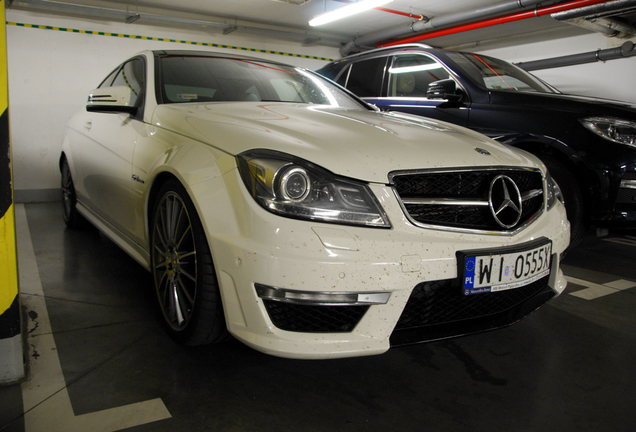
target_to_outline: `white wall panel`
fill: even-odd
[[[72,115],[85,106],[88,92],[99,84],[106,74],[127,58],[144,49],[196,49],[234,53],[272,59],[313,69],[321,67],[326,61],[306,58],[219,48],[202,47],[186,44],[30,28],[7,25],[9,77],[10,121],[14,167],[14,187],[16,200],[26,201],[40,197],[51,197],[60,184],[58,161],[65,124]],[[271,39],[256,35],[243,35],[238,32],[223,36],[217,29],[210,33],[127,24],[75,19],[11,10],[7,10],[7,22],[48,26],[218,44],[326,58],[339,58],[338,48],[316,46],[304,48],[300,43]]]
[[[636,67],[636,56],[609,61],[559,68],[532,71],[532,73],[551,84],[564,93],[577,94],[626,101],[636,104],[636,88],[633,84]],[[614,48],[624,42],[624,39],[610,39],[599,34],[560,39],[545,42],[531,43],[511,47],[487,50],[472,49],[472,51],[500,58],[515,63],[590,52],[600,49]]]

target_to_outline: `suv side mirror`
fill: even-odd
[[[137,107],[131,106],[132,94],[131,88],[127,86],[114,86],[110,87],[99,88],[91,91],[88,97],[88,103],[85,109],[90,112],[120,112],[133,114],[137,111]]]
[[[462,95],[458,91],[456,82],[452,79],[446,79],[433,82],[429,83],[427,90],[427,99],[444,99],[450,101],[458,102],[462,99]]]

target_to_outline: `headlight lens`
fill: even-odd
[[[579,120],[589,130],[606,139],[611,141],[636,147],[636,122],[629,121],[616,118],[590,117]]]
[[[547,193],[547,202],[548,210],[552,208],[558,199],[563,205],[565,203],[563,195],[561,190],[557,183],[553,179],[548,171],[546,175]]]
[[[391,227],[389,220],[366,184],[339,177],[311,163],[292,156],[276,152],[263,150],[245,153],[237,156],[237,162],[241,176],[250,194],[265,209],[280,216],[333,223],[387,228]]]

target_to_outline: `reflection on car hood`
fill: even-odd
[[[386,113],[301,104],[258,102],[160,105],[153,114],[153,124],[211,145],[233,155],[252,149],[271,149],[301,157],[338,174],[363,180],[386,183],[390,171],[429,168],[511,165],[529,167],[538,166],[532,157],[494,142],[484,136],[466,129],[433,120],[396,113]],[[489,151],[490,155],[478,153],[476,147]]]
[[[621,101],[569,94],[553,93],[521,92],[493,92],[493,103],[500,104],[505,100],[505,104],[517,107],[530,108],[572,113],[582,115],[606,115],[618,117],[625,117],[632,120],[636,114],[636,106],[632,103]]]

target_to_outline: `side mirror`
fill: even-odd
[[[137,107],[131,106],[132,94],[131,88],[127,86],[114,86],[112,87],[99,88],[90,92],[86,109],[90,112],[116,112],[133,114],[137,111]]]
[[[458,102],[462,99],[462,95],[458,92],[457,85],[455,81],[451,79],[446,79],[433,82],[428,85],[427,92],[427,99],[442,99],[450,101]]]

